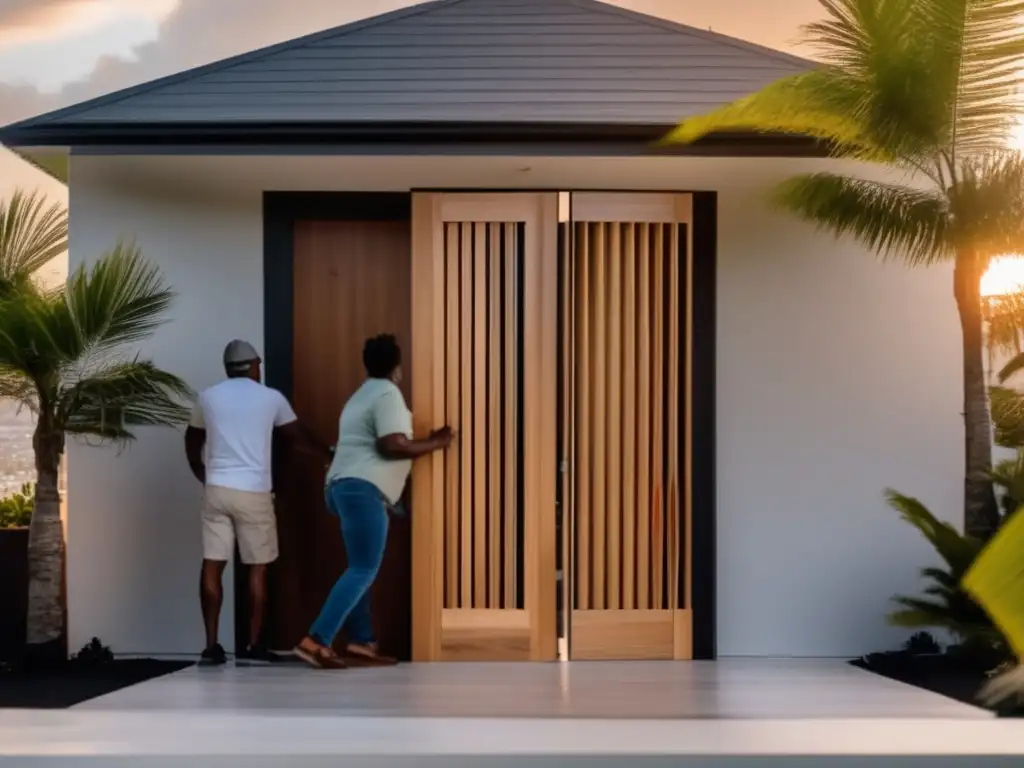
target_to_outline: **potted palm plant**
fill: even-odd
[[[36,475],[27,549],[29,575],[26,631],[29,660],[65,659],[63,588],[64,544],[58,478],[67,438],[85,436],[119,444],[134,439],[136,427],[181,425],[187,420],[188,408],[181,402],[191,394],[184,381],[131,351],[161,324],[174,296],[156,268],[147,264],[135,244],[120,244],[89,266],[76,269],[61,288],[47,289],[34,282],[32,275],[67,246],[67,216],[62,207],[48,204],[40,196],[17,193],[0,207],[0,397],[11,399],[32,410],[36,420],[32,443]]]

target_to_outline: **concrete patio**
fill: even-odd
[[[999,720],[984,711],[863,672],[838,661],[726,660],[688,663],[658,662],[542,664],[413,664],[391,669],[319,673],[301,667],[190,669],[111,694],[63,712],[0,711],[0,761],[5,766],[239,766],[402,765],[430,766],[603,765],[747,766],[999,766],[1019,765],[1024,753],[1024,730],[1017,721]]]

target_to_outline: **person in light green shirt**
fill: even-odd
[[[332,589],[308,635],[295,648],[296,655],[317,669],[341,669],[351,665],[393,664],[394,660],[380,656],[373,634],[368,593],[383,559],[388,527],[387,508],[400,500],[414,459],[448,447],[455,436],[448,426],[435,431],[425,439],[413,439],[412,416],[398,386],[401,376],[401,352],[394,335],[382,335],[369,339],[364,346],[363,359],[368,378],[346,403],[340,416],[337,446],[327,474],[325,493],[328,509],[339,517],[349,565]],[[348,644],[340,656],[331,647],[340,629],[345,628]]]

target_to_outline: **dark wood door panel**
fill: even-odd
[[[293,406],[299,418],[322,442],[334,444],[341,407],[364,379],[361,355],[365,338],[378,333],[395,333],[407,357],[410,334],[410,223],[399,221],[299,221],[294,228]],[[323,469],[316,460],[289,454],[284,460],[278,507],[281,554],[272,582],[271,635],[275,647],[291,647],[306,631],[346,563],[338,520],[326,511],[323,496]],[[371,597],[378,636],[384,651],[406,659],[410,653],[410,532],[408,519],[392,517],[387,552]],[[401,386],[408,399],[410,381],[406,377]]]

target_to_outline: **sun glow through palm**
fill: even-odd
[[[1008,256],[992,261],[981,282],[981,289],[982,295],[987,297],[1000,296],[1024,290],[1024,257],[1016,256]]]

